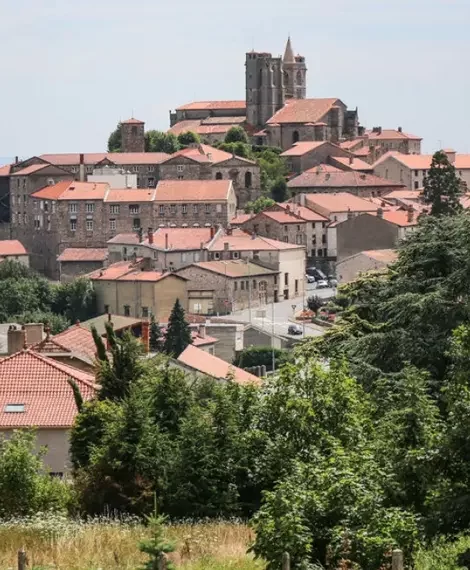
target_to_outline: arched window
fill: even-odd
[[[221,180],[223,177],[221,172],[217,172],[215,178],[217,180]]]
[[[261,87],[263,82],[262,79],[262,69],[260,69],[259,72],[258,82],[258,86]]]
[[[302,74],[299,70],[296,75],[296,79],[297,85],[301,85],[302,83]]]
[[[287,85],[289,81],[289,76],[287,72],[284,72],[284,84]]]
[[[245,188],[251,188],[252,184],[252,173],[248,171],[245,174]]]
[[[294,143],[298,142],[300,138],[299,133],[296,129],[293,133],[292,138]]]

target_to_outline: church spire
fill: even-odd
[[[292,48],[290,36],[289,35],[286,45],[283,61],[285,63],[295,63],[294,53]]]

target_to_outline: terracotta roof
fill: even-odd
[[[94,376],[41,355],[31,350],[23,350],[0,361],[0,427],[5,428],[33,427],[68,428],[73,424],[74,419],[78,412],[76,406],[72,389],[68,382],[69,378],[73,379],[77,384],[84,399],[88,400],[94,397],[97,388],[94,383]],[[16,410],[8,412],[8,406],[17,406]]]
[[[284,210],[282,211],[270,210],[266,210],[257,215],[267,217],[278,223],[283,224],[304,224],[306,220],[300,219],[293,214],[288,212]]]
[[[350,151],[357,157],[361,157],[361,156],[365,157],[369,156],[369,155],[371,151],[369,147],[367,146],[364,147],[353,151]]]
[[[109,202],[115,203],[120,202],[130,203],[151,202],[155,200],[156,189],[110,189],[108,193],[104,196],[104,202],[108,203]]]
[[[82,261],[86,262],[91,261],[105,261],[108,257],[108,250],[105,248],[67,248],[58,256],[57,260],[60,262],[73,262]]]
[[[356,139],[344,141],[340,143],[340,147],[346,150],[352,150],[356,149],[359,145],[363,146],[364,144],[364,138],[356,138]]]
[[[276,275],[278,272],[261,266],[244,260],[219,260],[217,261],[211,261],[194,263],[192,266],[225,276],[229,278],[233,278],[253,276],[264,275]],[[183,271],[187,268],[183,268],[179,271]]]
[[[329,158],[334,162],[339,163],[353,170],[362,171],[366,170],[371,171],[373,170],[373,166],[357,157],[351,157],[351,159],[347,157],[341,157],[333,156]]]
[[[156,189],[156,202],[192,202],[203,201],[207,202],[214,201],[224,201],[228,199],[229,193],[232,183],[230,180],[162,180],[158,182]]]
[[[47,186],[37,191],[31,195],[33,198],[49,200],[57,200],[65,191],[71,184],[71,180],[65,180],[57,183],[51,186]]]
[[[36,352],[43,354],[71,354],[72,352],[71,348],[66,347],[53,338],[47,335],[42,341],[36,344],[31,346],[30,349]]]
[[[222,117],[209,117],[202,120],[202,125],[228,125],[230,126],[243,124],[246,120],[246,117],[242,116],[226,116]]]
[[[12,176],[23,176],[32,174],[43,169],[51,166],[51,164],[47,164],[41,163],[43,164],[33,164],[13,173],[12,172]]]
[[[307,141],[303,142],[299,142],[295,143],[292,147],[282,153],[280,156],[284,157],[297,156],[301,156],[326,144],[330,144],[326,141]]]
[[[16,256],[27,255],[27,251],[20,241],[16,240],[0,240],[0,256]]]
[[[320,193],[306,194],[305,196],[308,207],[312,208],[322,214],[327,215],[333,213],[350,212],[377,212],[378,206],[367,200],[356,196],[347,192],[339,192],[337,193]]]
[[[68,166],[74,165],[78,166],[80,162],[80,153],[60,153],[56,154],[43,154],[38,157],[57,166]],[[102,160],[109,154],[107,153],[84,153],[84,165],[93,165]]]
[[[244,213],[242,214],[238,214],[233,218],[230,221],[230,225],[234,226],[237,225],[241,225],[255,216],[254,215],[253,213]]]
[[[197,146],[185,148],[169,156],[164,162],[167,162],[172,159],[179,156],[184,156],[198,162],[216,164],[224,162],[233,158],[233,154],[205,144],[198,144]],[[247,163],[255,165],[255,161],[236,156],[236,159]]]
[[[64,331],[54,336],[53,340],[73,352],[85,355],[90,361],[94,361],[96,353],[96,347],[90,330],[79,324],[75,324]]]
[[[369,131],[367,133],[369,139],[377,140],[394,140],[399,139],[418,140],[422,140],[422,138],[411,134],[402,132],[398,130],[388,129],[382,129],[381,132],[377,132]]]
[[[196,347],[203,346],[205,346],[209,344],[215,344],[218,340],[219,339],[206,335],[205,337],[201,337],[197,331],[191,331],[192,345]]]
[[[208,243],[211,239],[211,228],[177,228],[160,228],[153,233],[153,244],[149,244],[148,235],[141,243],[141,245],[155,249],[164,250],[168,241],[168,250],[199,250],[202,244]],[[119,234],[110,239],[107,243],[114,244],[131,245],[135,245],[139,244],[139,236],[134,232],[133,234]]]
[[[384,263],[389,264],[395,262],[398,258],[398,254],[396,250],[390,249],[384,249],[382,250],[370,250],[362,251],[361,254],[365,255],[370,258]]]
[[[212,355],[192,345],[189,345],[178,358],[177,360],[183,364],[199,372],[217,379],[226,379],[229,375],[233,375],[234,381],[241,384],[250,383],[261,384],[259,378]]]
[[[392,211],[384,211],[382,215],[383,219],[398,226],[403,227],[408,227],[417,225],[417,212],[412,212],[412,216],[410,216],[408,211],[402,210],[396,210]]]
[[[206,101],[192,102],[181,106],[176,109],[177,111],[184,110],[223,110],[238,109],[242,110],[246,109],[246,104],[245,100],[233,100],[231,101]]]
[[[92,326],[96,328],[97,332],[100,336],[104,336],[106,334],[105,323],[109,321],[109,316],[107,313],[83,322],[78,327],[85,329],[92,338],[91,330]],[[117,315],[111,315],[111,321],[113,325],[113,330],[118,331],[134,327],[134,326],[141,325],[142,319]],[[73,329],[72,326],[68,331]]]
[[[234,229],[231,235],[222,235],[215,239],[213,243],[207,248],[211,251],[224,251],[226,243],[230,251],[272,251],[304,248],[304,246],[287,243],[260,236],[253,236],[238,229]]]
[[[144,270],[140,258],[137,262],[129,261],[120,261],[93,272],[88,275],[91,280],[98,281],[138,281],[157,282],[163,279],[173,276],[182,279],[171,272],[164,273],[152,270]]]
[[[51,186],[47,186],[33,194],[32,197],[38,199],[65,200],[103,200],[110,187],[108,183],[82,182],[67,180],[56,183]]]
[[[84,164],[87,166],[93,166],[107,159],[117,165],[135,165],[158,164],[169,156],[167,153],[84,153]],[[80,162],[80,153],[63,153],[61,154],[44,154],[39,157],[57,166],[78,166]]]
[[[290,180],[287,184],[289,188],[319,188],[324,187],[329,188],[333,187],[338,188],[386,187],[393,187],[404,188],[404,184],[386,179],[370,174],[351,171],[331,172],[305,172]]]
[[[144,122],[136,119],[134,118],[130,118],[130,119],[123,121],[122,120],[122,124],[144,124]]]
[[[304,220],[312,222],[325,222],[329,220],[320,214],[312,210],[307,207],[293,203],[286,202],[284,203],[280,203],[277,205],[287,210],[288,209]]]
[[[1,166],[0,169],[0,177],[7,176],[9,176],[11,172],[12,165],[6,164],[8,165]]]
[[[171,127],[167,132],[173,134],[177,136],[182,133],[190,131],[195,133],[201,124],[201,119],[195,119],[193,120],[183,120],[178,122]]]
[[[316,172],[323,173],[342,172],[342,170],[341,169],[336,167],[329,164],[322,163],[304,171],[304,173],[318,173]]]
[[[384,196],[385,199],[396,199],[400,200],[402,199],[419,201],[422,194],[421,191],[412,190],[406,189],[401,190],[396,190],[392,191]]]
[[[335,98],[327,98],[323,99],[290,99],[285,102],[284,106],[271,117],[267,122],[268,125],[287,123],[315,123],[322,120],[330,110],[338,103],[339,99]]]
[[[392,157],[409,168],[419,170],[425,170],[430,168],[433,156],[434,155],[416,155],[404,154],[396,152],[389,152],[382,156],[374,165],[374,167],[381,163],[388,158]],[[456,154],[453,165],[457,170],[470,169],[470,154]]]

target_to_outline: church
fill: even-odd
[[[176,135],[186,131],[196,132],[204,142],[210,144],[223,141],[226,134],[233,126],[243,126],[255,144],[280,147],[285,151],[298,141],[331,141],[337,143],[347,139],[354,139],[359,135],[358,110],[349,110],[339,98],[307,98],[307,68],[305,58],[300,55],[294,55],[291,40],[289,36],[283,57],[273,57],[271,53],[250,51],[246,55],[246,100],[192,102],[178,107],[175,112],[170,112],[170,131]]]

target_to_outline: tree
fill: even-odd
[[[85,321],[97,315],[96,294],[91,280],[85,277],[80,277],[69,283],[64,283],[57,286],[55,292],[55,299],[53,305],[54,312],[65,315],[70,322]]]
[[[456,174],[455,167],[450,162],[444,151],[439,151],[434,154],[430,168],[424,182],[423,198],[426,203],[431,205],[431,215],[453,215],[463,210],[459,200],[462,193],[461,182]]]
[[[198,134],[191,131],[187,131],[179,134],[177,138],[179,144],[181,148],[184,148],[192,144],[199,143],[200,143],[200,138]]]
[[[110,135],[108,139],[108,152],[121,152],[122,142],[122,135],[121,122],[119,122],[116,128]]]
[[[319,296],[315,295],[314,295],[307,298],[307,303],[308,309],[314,312],[315,316],[317,315],[319,309],[324,305],[324,301]]]
[[[164,525],[166,521],[165,517],[157,514],[156,500],[153,516],[147,516],[147,524],[151,534],[151,538],[140,541],[139,546],[140,551],[148,555],[149,559],[140,570],[162,570],[161,562],[163,558],[166,561],[165,570],[174,570],[175,566],[166,559],[166,554],[174,551],[174,547],[173,543],[167,542],[164,538]]]
[[[254,347],[246,348],[239,352],[237,354],[232,363],[237,367],[246,368],[257,366],[266,366],[270,371],[272,367],[273,351],[274,353],[276,367],[279,368],[288,362],[292,361],[293,357],[292,351],[285,349],[281,349],[269,347]]]
[[[169,355],[177,358],[192,341],[190,329],[185,317],[185,313],[183,308],[180,303],[179,299],[176,299],[174,306],[171,313],[165,335],[164,348],[164,352]]]
[[[254,201],[247,203],[245,208],[246,212],[252,212],[256,214],[261,212],[275,205],[275,201],[265,196],[261,196]]]
[[[161,352],[163,349],[163,333],[159,323],[155,319],[155,317],[152,313],[150,325],[149,342],[149,347],[151,352]]]
[[[225,137],[224,142],[227,143],[236,143],[240,142],[248,145],[248,137],[246,132],[241,126],[235,126],[230,128]]]
[[[240,157],[250,159],[252,154],[250,145],[242,142],[233,142],[231,143],[224,143],[220,144],[218,148],[225,151],[233,154]]]
[[[272,199],[279,203],[284,202],[289,198],[289,191],[286,182],[284,178],[278,178],[274,183],[271,188],[271,195]]]
[[[150,130],[145,133],[145,148],[146,152],[164,152],[170,154],[172,154],[180,150],[180,145],[176,136],[172,133],[167,133],[155,130]]]

